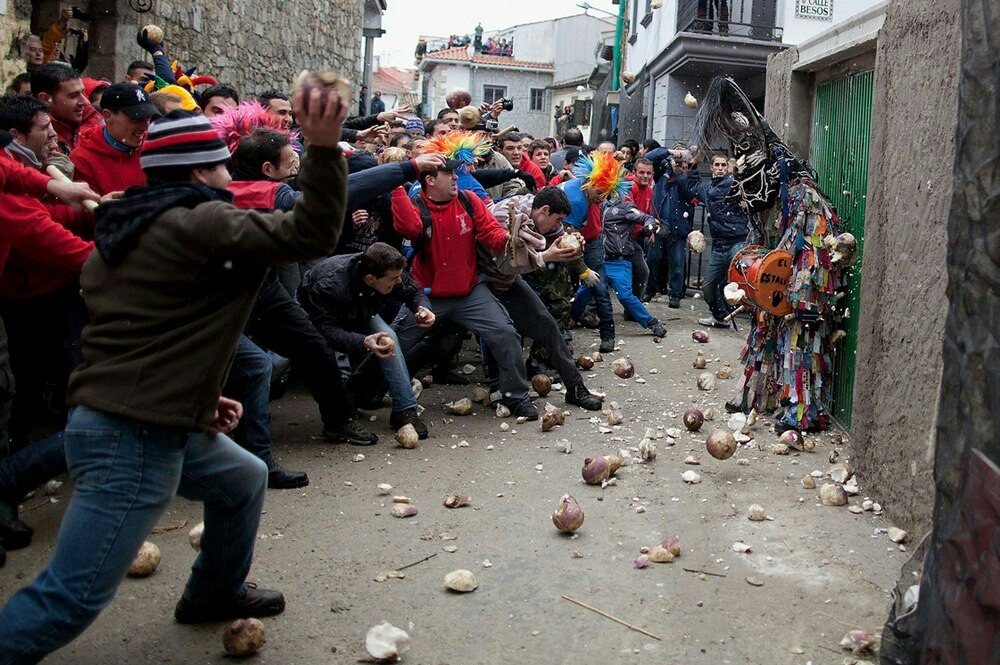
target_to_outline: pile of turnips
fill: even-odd
[[[633,560],[633,566],[640,569],[646,567],[650,562],[655,563],[671,563],[681,555],[681,550],[678,536],[671,536],[666,538],[658,545],[652,548],[644,547],[640,548],[640,554]]]

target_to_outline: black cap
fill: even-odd
[[[161,113],[150,100],[146,91],[137,85],[130,83],[123,82],[111,85],[106,88],[101,99],[101,108],[110,111],[120,111],[130,118],[135,119],[150,117],[160,117]]]
[[[444,166],[439,167],[437,171],[454,171],[458,169],[466,163],[464,161],[451,159],[446,159]]]

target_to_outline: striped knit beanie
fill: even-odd
[[[230,151],[208,119],[200,114],[177,110],[151,123],[141,149],[140,164],[143,170],[162,168],[192,166],[209,166],[227,162],[230,158]]]

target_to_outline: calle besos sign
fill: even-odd
[[[807,18],[832,21],[833,17],[833,0],[795,0],[796,6],[795,16],[801,18]]]

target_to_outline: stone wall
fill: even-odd
[[[134,12],[125,0],[95,0],[91,5],[106,3],[101,25],[92,26],[100,35],[102,45],[114,45],[93,53],[88,74],[120,79],[131,60],[148,59],[148,54],[135,44],[135,34],[140,26],[153,23],[164,28],[167,53],[185,67],[198,66],[198,71],[235,87],[243,94],[254,94],[273,88],[286,91],[301,68],[337,70],[360,87],[362,4],[356,0],[228,0],[217,3],[206,3],[195,0],[154,0],[152,11],[142,14]]]
[[[30,33],[31,0],[8,0],[6,15],[0,15],[0,84],[4,89],[15,76],[25,71],[24,56],[26,52],[24,41]]]
[[[885,22],[878,36],[865,229],[865,249],[853,422],[858,467],[872,493],[882,498],[893,520],[905,528],[928,528],[933,504],[932,461],[942,365],[942,344],[946,311],[946,229],[952,192],[961,37],[958,18],[959,0],[895,0],[887,9]]]

